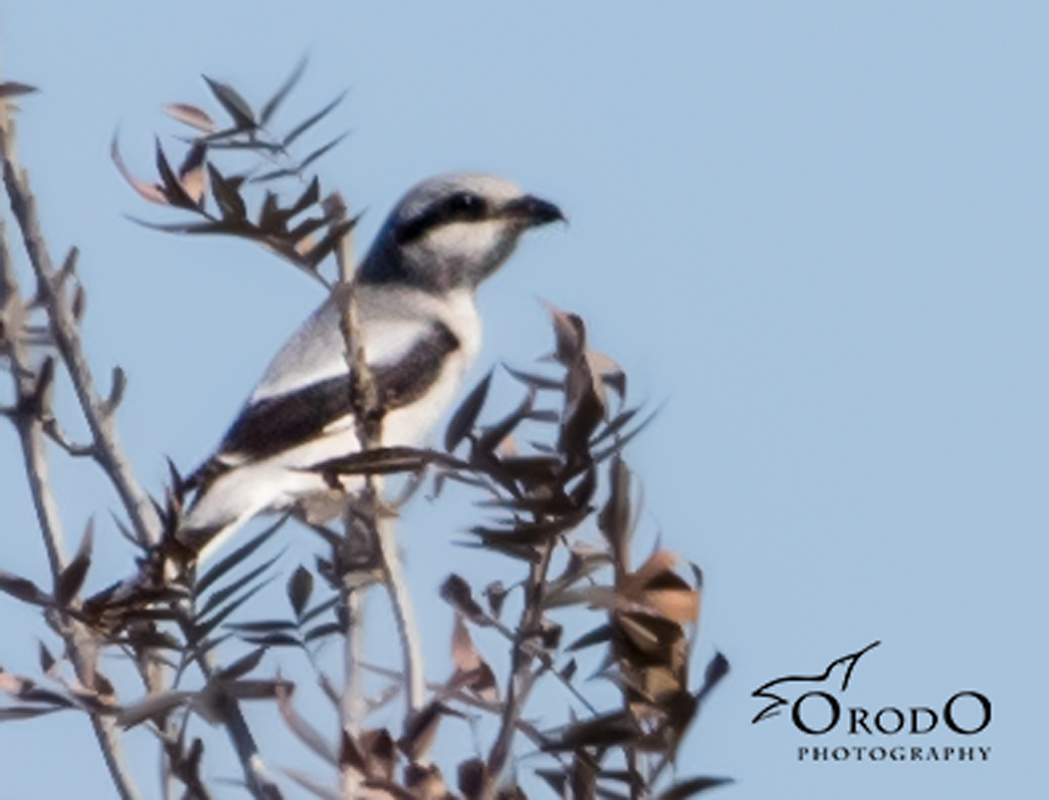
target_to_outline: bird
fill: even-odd
[[[358,268],[355,279],[356,347],[362,348],[383,411],[380,446],[421,446],[450,404],[481,346],[481,319],[474,300],[477,287],[507,262],[525,231],[566,219],[556,204],[524,192],[512,182],[489,174],[457,173],[430,177],[411,188],[392,210]],[[176,532],[176,540],[200,562],[257,515],[295,508],[332,490],[325,477],[309,468],[362,450],[350,400],[351,377],[341,319],[344,310],[333,292],[280,348],[214,452],[185,482],[185,489],[193,494]]]

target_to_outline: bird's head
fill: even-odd
[[[414,186],[391,212],[362,266],[362,279],[370,283],[403,283],[436,292],[475,287],[498,268],[512,253],[521,235],[528,229],[564,219],[562,212],[552,203],[524,193],[515,185],[502,179],[482,174],[453,174],[430,178]]]

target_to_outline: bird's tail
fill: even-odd
[[[264,513],[285,511],[310,496],[322,493],[328,488],[323,478],[307,469],[301,469],[283,459],[275,458],[226,468],[221,471],[213,471],[199,484],[175,537],[199,562],[204,560],[254,517]]]
[[[190,506],[174,538],[195,558],[198,564],[206,559],[227,541],[255,516],[268,508],[265,499],[250,491],[238,481],[225,482],[221,479],[201,489]]]

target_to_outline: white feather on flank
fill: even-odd
[[[215,531],[200,550],[202,560],[232,536],[243,524],[260,513],[283,510],[306,498],[329,490],[321,476],[306,471],[310,466],[360,450],[352,415],[346,415],[328,425],[321,435],[266,459],[238,464],[236,454],[225,460],[234,468],[216,479],[190,509],[183,523],[183,531]],[[365,357],[372,367],[391,365],[413,348],[435,319],[443,323],[460,342],[460,347],[445,358],[438,378],[420,400],[387,413],[382,420],[381,441],[383,446],[421,446],[453,400],[464,375],[477,356],[481,340],[481,321],[470,292],[458,291],[440,301],[417,291],[410,304],[422,313],[397,320],[386,315],[362,314],[360,330],[365,346]],[[336,337],[340,347],[343,341],[337,307],[328,299],[276,356],[248,404],[288,393],[323,379],[348,374],[342,348],[332,353],[312,345]],[[347,492],[361,488],[361,479],[344,481]],[[386,293],[403,293],[401,289],[371,290],[370,298]],[[386,303],[380,302],[361,306],[375,312]],[[313,338],[300,338],[307,329]]]

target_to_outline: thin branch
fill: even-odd
[[[59,575],[67,562],[63,531],[56,502],[50,488],[50,477],[46,458],[42,423],[33,415],[26,412],[24,405],[34,393],[35,373],[14,318],[13,311],[22,301],[12,258],[7,244],[6,229],[0,220],[0,297],[7,299],[0,309],[0,325],[7,332],[5,337],[12,368],[11,372],[15,382],[16,407],[9,415],[18,432],[24,457],[26,472],[52,576]]]
[[[276,784],[266,771],[256,743],[236,699],[227,695],[222,709],[225,724],[245,772],[249,789],[255,797],[261,800],[282,800],[283,796]]]
[[[414,610],[398,553],[393,520],[381,507],[382,482],[378,476],[368,474],[362,497],[368,510],[368,522],[373,528],[383,567],[384,581],[394,614],[402,649],[406,690],[405,726],[424,705],[426,692],[421,642]],[[336,250],[340,279],[335,291],[336,301],[341,303],[343,312],[341,326],[346,348],[347,365],[351,373],[350,400],[355,413],[357,436],[363,451],[381,446],[382,410],[376,382],[367,362],[357,314],[355,277],[350,255],[349,234],[342,238]],[[332,210],[332,227],[340,225],[346,216],[346,208],[337,194],[330,201],[341,206]],[[347,658],[351,659],[358,650],[347,644]],[[347,673],[356,668],[356,664],[347,663]],[[352,536],[351,526],[347,523],[346,536]],[[349,693],[351,686],[348,682],[343,692]]]
[[[426,692],[421,641],[418,630],[418,625],[406,580],[401,565],[392,517],[382,515],[376,520],[377,538],[383,561],[385,575],[384,582],[388,592],[396,621],[404,658],[405,681],[407,685],[407,699],[406,722],[424,706]]]
[[[62,524],[50,480],[43,427],[39,419],[29,413],[17,413],[12,417],[20,439],[28,482],[42,537],[48,557],[52,578],[56,582],[67,564]],[[6,230],[0,221],[0,299],[5,300],[0,310],[0,326],[9,331],[6,344],[11,361],[18,407],[23,407],[24,402],[34,391],[29,356],[17,330],[10,330],[11,311],[22,302],[14,266],[7,243]],[[90,714],[91,724],[114,785],[121,800],[139,800],[140,796],[125,761],[116,725],[113,718]],[[68,654],[80,681],[87,686],[94,686],[96,650],[89,632],[80,624],[56,612],[49,615],[49,621],[64,640]],[[4,120],[0,119],[0,133],[6,166],[9,155]]]
[[[345,619],[345,649],[344,654],[345,666],[344,689],[340,704],[343,730],[355,737],[359,734],[362,726],[364,706],[363,672],[360,668],[360,658],[363,646],[364,595],[362,590],[344,587],[345,594],[341,602]]]
[[[93,445],[80,445],[76,443],[63,431],[56,418],[52,416],[43,420],[43,429],[48,438],[69,455],[76,458],[87,457],[93,457],[97,454]]]
[[[363,710],[363,684],[361,670],[359,666],[363,645],[363,591],[349,585],[344,579],[340,588],[340,601],[343,618],[345,639],[344,660],[344,684],[340,706],[341,728],[344,733],[354,736],[358,734],[361,726]],[[340,286],[352,286],[354,275],[350,234],[346,234],[338,244],[335,251]],[[355,335],[356,322],[351,293],[343,315],[342,324],[344,342],[347,352],[348,367],[351,371],[355,366],[350,355],[353,341],[360,341]],[[353,513],[351,503],[347,501],[344,522],[344,535],[349,546],[349,539],[354,536]],[[356,776],[355,770],[347,770],[344,775],[344,789],[348,796],[354,796]],[[337,196],[334,202],[339,203],[339,213],[335,214],[334,224],[338,224],[345,216],[345,205]]]
[[[41,300],[46,308],[54,342],[67,368],[91,434],[97,460],[110,478],[129,516],[139,541],[143,544],[155,542],[159,537],[160,525],[153,505],[136,480],[118,439],[111,415],[107,413],[106,401],[99,395],[82,347],[77,322],[71,308],[55,287],[56,271],[51,260],[36,210],[35,199],[29,187],[26,173],[15,161],[11,130],[0,125],[0,154],[3,160],[3,176],[11,207],[22,234],[23,244],[36,277]]]
[[[499,732],[489,754],[487,766],[489,779],[481,796],[482,800],[492,800],[497,794],[502,775],[510,760],[513,738],[526,702],[538,674],[531,669],[533,658],[532,649],[525,644],[538,633],[543,616],[543,593],[554,547],[550,542],[541,548],[539,561],[531,563],[529,578],[525,588],[525,599],[517,627],[511,655],[511,674],[504,703]]]
[[[244,716],[237,698],[228,693],[223,693],[220,697],[219,713],[244,772],[247,788],[257,800],[283,800],[283,796],[274,780],[270,777],[263,761],[257,744]],[[207,652],[195,658],[204,679],[209,682],[213,680],[218,670],[214,662],[213,653]],[[188,636],[190,632],[184,627],[182,632]]]

